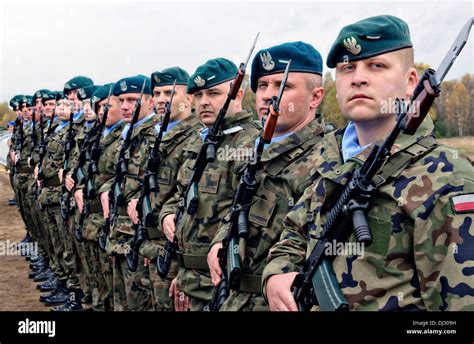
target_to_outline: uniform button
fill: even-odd
[[[341,169],[340,171],[339,169],[335,171],[336,175],[340,175],[341,173]]]

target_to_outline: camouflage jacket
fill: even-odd
[[[310,171],[313,167],[314,161],[308,157],[320,141],[324,133],[324,125],[321,115],[305,127],[280,141],[274,143],[264,149],[261,160],[262,166],[256,177],[259,184],[258,188],[249,211],[249,224],[250,234],[248,238],[240,241],[242,264],[242,273],[246,275],[242,278],[240,290],[250,292],[259,293],[261,274],[265,265],[269,249],[279,240],[283,227],[283,219],[296,201],[302,196],[305,189],[312,184]],[[227,221],[222,221],[213,243],[221,241],[228,235],[229,225]],[[234,184],[238,183],[237,179]]]
[[[55,205],[59,204],[59,200],[61,189],[61,184],[59,180],[58,173],[63,164],[64,139],[68,129],[68,125],[57,132],[53,131],[59,125],[59,121],[52,124],[52,130],[50,135],[46,140],[46,153],[40,167],[40,170],[43,175],[42,186],[39,200],[42,205]]]
[[[138,198],[138,194],[142,183],[148,157],[148,147],[154,143],[156,136],[156,132],[154,127],[156,118],[152,117],[137,127],[135,127],[131,136],[131,143],[129,149],[125,154],[128,159],[128,170],[123,183],[122,188],[126,202],[118,208],[118,216],[114,227],[117,231],[133,235],[134,232],[131,221],[128,216],[127,211],[128,202],[134,198]],[[122,137],[119,144],[115,146],[115,150],[114,154],[116,158],[114,162],[114,170],[115,172],[119,156],[124,141]],[[111,190],[115,177],[105,183],[101,190]]]
[[[158,219],[161,208],[166,201],[175,195],[177,188],[177,178],[179,170],[186,160],[185,154],[185,146],[200,139],[197,135],[199,129],[203,127],[196,114],[192,113],[191,115],[167,131],[163,138],[159,149],[161,157],[160,164],[157,174],[158,190],[156,194],[150,193],[150,199],[153,210],[154,218],[156,222],[151,228],[147,228],[149,239],[155,239],[159,238],[164,239],[164,235],[158,229]]]
[[[32,141],[31,135],[32,131],[31,120],[28,124],[24,126],[23,133],[23,144],[20,151],[15,146],[15,152],[17,155],[17,161],[16,166],[20,174],[27,174],[31,172],[31,168],[29,167],[28,162],[30,156]]]
[[[463,213],[454,209],[454,203],[459,195],[474,195],[474,175],[472,167],[456,150],[437,144],[434,139],[427,140],[433,129],[432,121],[428,117],[414,136],[401,134],[392,150],[391,162],[407,154],[407,164],[399,170],[387,162],[380,171],[392,171],[379,180],[381,184],[371,199],[368,221],[373,237],[373,243],[356,254],[337,255],[333,263],[336,278],[352,310],[474,310],[474,279],[472,274],[474,254],[473,230],[473,211]],[[318,167],[314,184],[305,193],[285,219],[285,227],[280,240],[271,250],[263,276],[263,291],[267,280],[271,275],[298,271],[314,246],[327,213],[354,169],[365,160],[372,146],[344,163],[341,156],[342,133],[336,132],[326,136],[320,145]],[[354,242],[353,234],[349,240]]]
[[[77,169],[80,167],[85,175],[87,168],[88,164],[87,155],[90,148],[96,132],[96,128],[97,122],[95,122],[89,127],[83,126],[79,128],[75,136],[75,144],[73,149],[71,153],[70,162],[71,174],[76,170],[76,176],[73,177],[77,182]],[[83,142],[87,139],[87,143]],[[82,166],[78,166],[81,164]]]
[[[176,235],[180,250],[183,254],[184,263],[178,275],[179,288],[189,295],[203,299],[209,298],[201,288],[212,286],[209,276],[206,260],[207,252],[218,228],[219,222],[227,213],[232,203],[232,191],[235,187],[234,182],[239,171],[247,159],[251,157],[251,153],[241,159],[221,159],[225,155],[236,149],[252,152],[255,140],[260,132],[260,123],[254,120],[251,113],[242,112],[225,118],[224,130],[235,128],[238,130],[225,135],[216,153],[216,162],[208,164],[199,184],[199,205],[197,211],[194,215],[190,215],[185,211],[179,228],[176,229]],[[186,160],[178,172],[177,183],[178,192],[164,204],[160,213],[159,223],[161,228],[162,221],[165,216],[176,213],[179,197],[186,188],[192,175],[195,160],[202,146],[203,141],[199,138],[185,148],[184,156]]]

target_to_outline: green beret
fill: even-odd
[[[78,94],[77,92],[78,99],[82,101],[83,100],[90,99],[95,91],[101,86],[98,85],[92,85],[88,86],[78,89]]]
[[[114,86],[113,93],[114,96],[118,96],[122,94],[135,93],[141,93],[143,86],[144,78],[146,81],[144,90],[143,94],[151,94],[151,79],[143,75],[134,76],[123,78],[117,81]]]
[[[73,90],[79,89],[88,86],[93,85],[93,81],[89,78],[84,76],[76,76],[65,83],[63,92],[66,96]]]
[[[32,107],[33,105],[33,98],[32,96],[28,96],[24,95],[20,98],[19,103],[19,107],[21,108],[24,103],[28,106],[26,107]]]
[[[335,68],[338,62],[346,62],[362,60],[382,54],[406,48],[412,47],[408,25],[402,20],[396,17],[388,15],[383,15],[364,19],[353,24],[343,27],[336,40],[333,44],[328,55],[327,62],[327,66],[331,68]]]
[[[261,50],[257,53],[252,62],[250,82],[252,91],[256,92],[259,78],[263,76],[281,73],[285,71],[288,61],[292,60],[290,72],[301,72],[322,75],[323,66],[322,65],[322,58],[319,52],[310,44],[299,41],[295,42],[286,43]]]
[[[10,100],[9,104],[12,109],[14,109],[18,107],[19,107],[19,103],[20,99],[24,96],[20,95],[16,95]]]
[[[43,105],[49,100],[56,100],[57,93],[53,91],[45,90],[43,90],[41,94],[42,101]]]
[[[40,90],[36,91],[33,96],[33,104],[36,104],[36,101],[38,98],[42,98],[43,91],[44,92],[49,90],[43,89]]]
[[[98,87],[94,93],[93,93],[91,99],[90,97],[91,106],[94,110],[95,113],[99,112],[97,107],[100,102],[108,98],[109,94],[113,95],[110,91],[112,86],[112,92],[113,90],[114,83],[110,83],[103,86]]]
[[[159,86],[165,86],[172,85],[176,79],[176,85],[187,85],[189,79],[189,75],[186,71],[179,67],[173,67],[165,69],[160,72],[155,72],[151,74],[151,94],[153,94],[154,87]]]
[[[198,67],[194,74],[190,76],[187,85],[187,93],[192,94],[201,89],[207,89],[216,85],[235,79],[238,69],[234,63],[224,58],[217,58],[209,60],[204,64]]]
[[[58,101],[62,99],[66,99],[67,97],[66,93],[65,95],[63,91],[56,91],[54,92],[56,95],[56,101]]]

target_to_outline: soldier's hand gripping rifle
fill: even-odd
[[[438,70],[427,69],[420,80],[408,105],[397,99],[396,107],[398,111],[396,126],[381,146],[375,145],[364,164],[355,170],[351,178],[327,215],[326,220],[315,246],[305,263],[302,270],[295,279],[292,286],[293,295],[300,311],[309,311],[313,305],[319,305],[322,311],[349,310],[349,305],[338,285],[332,266],[332,260],[325,254],[326,245],[334,240],[341,242],[347,241],[353,231],[357,241],[367,245],[371,245],[372,237],[367,219],[367,215],[370,207],[370,198],[377,191],[373,182],[373,178],[390,156],[390,152],[393,145],[400,133],[413,135],[426,116],[435,98],[439,96],[441,83],[456,58],[467,41],[474,18],[471,18],[464,26],[450,50],[443,60]],[[346,226],[343,219],[352,219],[352,224],[350,223]]]
[[[64,148],[64,163],[62,175],[62,186],[61,191],[60,204],[61,214],[64,221],[69,221],[70,205],[70,194],[66,186],[66,177],[70,170],[70,155],[75,143],[73,125],[74,115],[74,111],[72,108],[69,120],[69,126],[65,143]]]
[[[239,242],[240,238],[246,239],[249,235],[249,226],[248,222],[249,212],[253,198],[259,186],[256,177],[257,172],[261,169],[261,159],[265,144],[269,144],[272,139],[280,113],[280,102],[282,98],[286,84],[291,64],[291,59],[287,65],[284,74],[277,96],[273,96],[271,100],[266,118],[265,126],[257,142],[258,143],[253,156],[252,160],[248,163],[240,177],[239,183],[229,215],[223,221],[229,229],[229,233],[223,241],[223,246],[218,253],[219,263],[222,271],[221,275],[221,279],[215,290],[209,306],[210,311],[218,311],[228,297],[231,290],[239,290],[240,286],[241,272],[239,249]]]
[[[110,99],[113,88],[113,84],[111,84],[101,120],[97,127],[96,132],[94,137],[94,141],[91,147],[89,156],[88,157],[89,164],[87,173],[87,177],[85,181],[85,191],[83,195],[84,201],[83,211],[80,215],[79,221],[75,233],[77,241],[82,243],[83,237],[84,222],[90,211],[90,202],[91,198],[95,197],[94,192],[95,177],[98,173],[98,164],[102,150],[100,143],[103,131],[105,127],[108,115]],[[78,176],[78,184],[82,184],[82,182]]]
[[[99,246],[104,252],[106,249],[106,245],[107,237],[110,231],[111,222],[118,212],[118,207],[123,206],[126,202],[123,192],[123,184],[125,176],[128,172],[128,164],[129,160],[127,152],[129,151],[131,144],[131,138],[135,124],[137,123],[141,107],[141,101],[146,84],[146,78],[144,78],[143,84],[140,95],[136,102],[131,123],[125,139],[120,150],[115,172],[115,178],[109,196],[110,211],[104,227],[99,236]]]
[[[224,123],[225,116],[231,101],[235,99],[243,81],[245,74],[247,65],[256,44],[259,35],[258,33],[253,42],[252,46],[245,62],[240,64],[236,77],[231,86],[230,92],[213,125],[209,130],[195,162],[192,175],[189,184],[180,196],[175,217],[176,229],[180,228],[180,223],[185,211],[191,215],[195,214],[198,208],[199,202],[198,185],[201,178],[208,163],[215,162],[216,151],[222,140],[223,136],[222,128]],[[178,248],[175,241],[167,241],[162,254],[157,258],[157,268],[159,276],[164,279],[167,275],[171,264],[172,257]]]
[[[176,81],[175,79],[170,98],[166,103],[160,129],[155,141],[154,145],[150,148],[148,161],[144,176],[143,184],[137,206],[138,213],[140,214],[139,223],[134,225],[134,237],[132,241],[130,253],[126,255],[129,270],[133,272],[137,269],[139,257],[139,251],[140,247],[145,240],[147,240],[147,234],[146,227],[152,225],[153,210],[151,205],[150,194],[153,192],[156,196],[159,191],[159,187],[157,181],[157,173],[160,165],[161,155],[159,150],[162,140],[164,134],[167,130],[171,113],[171,107],[175,91]]]

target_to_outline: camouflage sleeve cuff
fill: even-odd
[[[112,182],[107,182],[105,183],[101,186],[99,190],[99,194],[105,192],[110,192],[111,190]]]
[[[172,198],[167,201],[163,206],[160,212],[159,216],[159,220],[158,227],[159,231],[163,232],[162,225],[163,219],[168,215],[177,213],[176,212],[177,202],[176,195]]]
[[[221,222],[214,238],[212,241],[209,249],[215,244],[223,241],[227,236],[229,232],[229,224]]]
[[[285,273],[294,272],[300,272],[300,267],[295,264],[291,262],[289,258],[284,256],[282,256],[273,259],[266,265],[262,274],[262,294],[268,303],[268,300],[266,294],[266,285],[267,281],[271,276]]]

